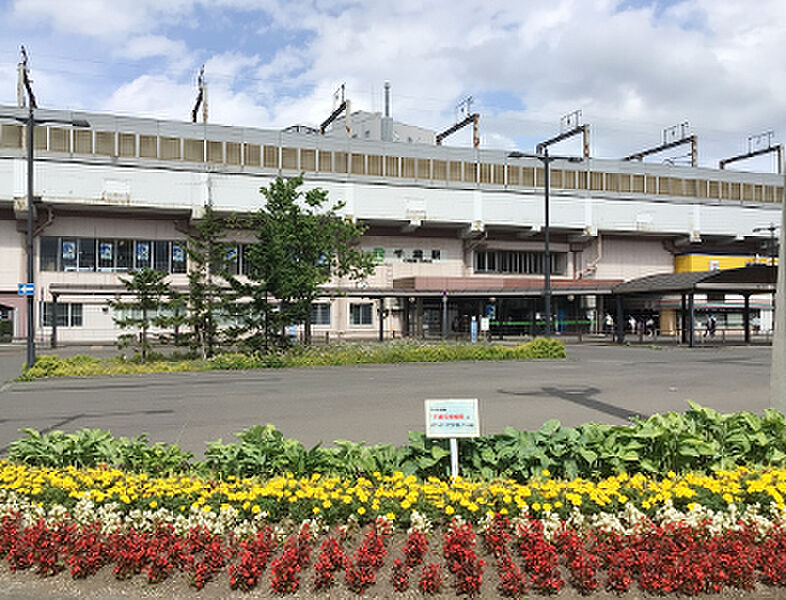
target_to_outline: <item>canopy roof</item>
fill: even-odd
[[[673,273],[667,274],[656,274],[628,281],[614,286],[612,292],[617,295],[646,294],[687,293],[702,291],[706,292],[747,293],[763,293],[775,291],[777,279],[777,267],[757,264],[735,269],[700,272]]]

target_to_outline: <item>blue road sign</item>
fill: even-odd
[[[18,295],[23,296],[34,296],[34,283],[18,283]]]

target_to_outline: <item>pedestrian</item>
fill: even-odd
[[[634,316],[632,314],[629,318],[628,322],[630,329],[631,333],[635,335],[637,327],[637,322]]]
[[[607,313],[605,317],[605,325],[606,333],[610,334],[613,333],[614,329],[614,319],[611,314]]]
[[[653,317],[650,315],[647,319],[645,325],[645,331],[648,336],[655,336],[655,323]]]

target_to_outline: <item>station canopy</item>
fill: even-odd
[[[654,295],[722,292],[726,293],[753,294],[775,292],[777,277],[777,266],[756,264],[736,269],[664,274],[656,274],[624,282],[613,287],[612,294],[619,295],[650,294]]]

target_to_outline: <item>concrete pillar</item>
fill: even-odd
[[[625,325],[623,299],[621,295],[615,296],[616,302],[616,309],[617,315],[616,319],[617,343],[623,344],[625,340]]]
[[[682,293],[681,296],[681,320],[680,327],[681,339],[681,343],[685,344],[688,341],[687,336],[687,304],[686,294]]]
[[[744,340],[745,344],[750,344],[751,340],[750,329],[750,294],[744,294],[743,322],[744,332]]]
[[[416,300],[416,314],[415,321],[416,337],[423,339],[424,335],[423,324],[423,298],[419,296]]]
[[[58,302],[59,294],[52,294],[52,316],[51,339],[51,348],[57,348],[57,324]]]

